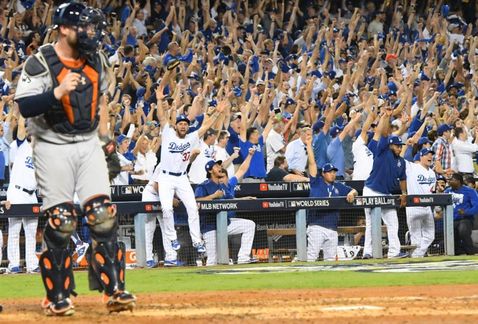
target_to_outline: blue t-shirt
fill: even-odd
[[[332,184],[327,184],[321,176],[315,177],[310,176],[310,192],[309,197],[341,197],[346,196],[349,192],[353,190],[352,188],[339,182],[335,182]],[[338,225],[339,214],[339,210],[315,210],[309,209],[307,215],[307,221],[309,225],[318,225],[329,229],[336,230]]]
[[[454,190],[451,188],[447,188],[444,193],[448,193],[452,194],[453,212],[454,220],[458,220],[468,218],[473,219],[478,213],[478,196],[477,192],[473,189],[466,186],[461,186],[458,190]],[[464,210],[464,214],[460,215],[458,212],[459,208]]]
[[[241,139],[239,143],[240,150],[240,154],[243,160],[248,156],[250,148],[254,147],[256,150],[251,160],[250,166],[248,170],[244,176],[244,178],[250,177],[259,178],[266,178],[266,172],[264,154],[263,150],[264,146],[263,138],[261,135],[259,138],[258,144],[253,144],[249,141],[243,142]]]
[[[405,163],[404,159],[398,155],[398,157],[390,150],[387,137],[382,137],[378,143],[376,151],[378,153],[374,155],[373,167],[368,179],[365,181],[365,186],[377,192],[384,194],[391,194],[399,189],[399,181],[406,180]]]
[[[235,176],[230,178],[227,185],[220,183],[215,183],[209,179],[198,185],[195,190],[195,198],[205,197],[214,194],[217,190],[221,190],[224,192],[224,196],[219,199],[234,199],[235,197],[234,189],[238,182],[238,180]],[[206,213],[200,212],[200,224],[201,232],[205,233],[212,230],[216,230],[216,217],[217,213]],[[228,215],[228,226],[230,223],[229,217],[230,218],[235,216],[235,212],[229,210]]]
[[[188,132],[189,133],[191,133],[201,128],[204,118],[204,114],[203,114],[196,116],[195,120],[191,122]]]
[[[226,150],[230,156],[234,153],[234,147],[240,147],[240,141],[238,133],[235,132],[232,127],[229,126],[228,131],[230,135],[230,137],[227,143],[226,148]],[[234,160],[233,159],[233,164],[240,164],[244,161],[241,155],[239,155],[239,157]]]
[[[377,148],[378,142],[372,138],[369,142],[367,146],[368,148],[373,154],[374,156],[378,153],[376,152]]]
[[[318,132],[320,133],[314,135],[313,142],[312,146],[313,146],[314,155],[317,165],[318,168],[322,168],[324,164],[328,163],[327,154],[327,148],[331,141],[332,140],[330,135],[326,134],[322,131]]]
[[[345,174],[345,160],[343,147],[341,142],[338,136],[336,136],[330,143],[327,148],[327,157],[330,162],[331,163],[338,169],[337,174],[337,176],[342,176],[342,178]]]

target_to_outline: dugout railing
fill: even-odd
[[[227,211],[259,213],[264,212],[295,212],[295,225],[297,261],[306,261],[307,241],[306,235],[307,223],[307,209],[332,210],[358,210],[366,208],[372,208],[372,257],[377,258],[383,258],[382,239],[382,229],[381,212],[382,208],[399,208],[399,196],[382,196],[380,197],[357,197],[353,203],[349,203],[343,198],[338,197],[330,198],[309,198],[305,197],[283,198],[261,198],[249,200],[238,199],[230,200],[221,200],[206,202],[198,202],[199,212],[217,212],[217,259],[219,264],[229,264],[229,256],[227,226]],[[154,213],[160,211],[160,206],[158,202],[116,201],[118,214],[136,215],[134,219],[136,258],[137,266],[145,266],[144,213]],[[444,236],[444,255],[454,255],[453,209],[451,195],[445,194],[436,194],[432,195],[408,196],[406,206],[442,206],[444,210],[443,232]],[[0,206],[0,219],[12,217],[24,217],[30,215],[37,218],[40,214],[40,204],[23,204],[21,205],[12,205],[10,210]],[[179,206],[177,211],[184,211],[184,206]],[[265,191],[264,184],[256,184],[260,187]]]

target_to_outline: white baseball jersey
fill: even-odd
[[[369,176],[372,170],[373,164],[373,153],[369,150],[362,137],[360,135],[354,142],[352,146],[352,151],[354,159],[354,169],[353,173],[352,180],[366,180]]]
[[[179,138],[176,133],[175,129],[168,124],[166,124],[163,130],[162,135],[161,160],[162,170],[167,172],[176,173],[182,173],[186,172],[189,162],[192,150],[199,145],[199,137],[197,131],[188,134],[183,138]]]
[[[157,159],[156,155],[153,151],[149,151],[145,154],[140,153],[142,152],[138,152],[136,161],[134,165],[134,172],[143,171],[143,175],[132,175],[133,180],[134,179],[143,180],[150,180],[153,173],[155,167],[157,163]]]
[[[18,139],[11,144],[17,148],[13,151],[16,153],[11,156],[13,163],[11,174],[11,185],[15,185],[19,186],[28,190],[37,190],[37,184],[35,176],[35,168],[33,162],[32,152],[32,148],[29,142],[25,140],[18,145]]]
[[[207,174],[205,170],[205,164],[211,160],[216,160],[216,150],[215,145],[208,145],[201,140],[200,147],[200,152],[191,165],[189,173],[189,178],[191,183],[198,184],[204,182],[207,178]]]
[[[285,141],[283,135],[278,133],[273,129],[272,129],[269,134],[266,140],[266,149],[267,159],[266,170],[267,174],[274,166],[274,162],[276,158],[281,155],[280,151],[285,147]]]
[[[407,189],[407,193],[413,195],[418,194],[431,194],[434,190],[436,182],[436,177],[435,173],[431,168],[427,169],[418,163],[412,163],[406,160]]]

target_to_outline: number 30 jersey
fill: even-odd
[[[192,150],[199,145],[199,141],[198,130],[188,134],[183,138],[178,137],[174,128],[168,124],[164,127],[162,134],[161,147],[161,169],[167,172],[176,173],[185,173],[187,169],[189,162]]]

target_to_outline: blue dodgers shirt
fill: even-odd
[[[189,127],[188,133],[191,133],[195,131],[200,129],[204,120],[204,114],[202,114],[197,116],[196,116],[195,120],[192,121]]]
[[[376,153],[378,144],[378,142],[372,138],[369,142],[367,146],[368,148],[373,154],[375,157]]]
[[[309,197],[342,197],[347,195],[347,194],[354,189],[339,182],[335,182],[332,184],[327,184],[321,176],[315,177],[310,176],[310,192]],[[309,209],[307,216],[307,221],[309,225],[318,225],[335,231],[337,228],[339,216],[339,210],[315,210]]]
[[[330,143],[332,139],[331,139],[330,135],[326,134],[322,131],[318,132],[320,133],[314,135],[313,142],[312,146],[313,146],[314,155],[317,165],[318,168],[322,168],[324,164],[328,163],[327,154],[327,148]]]
[[[217,190],[221,190],[224,192],[224,196],[217,200],[224,199],[234,199],[235,197],[234,189],[238,182],[238,180],[235,176],[230,178],[227,185],[220,183],[215,183],[209,179],[198,185],[195,190],[195,198],[205,197],[214,194]],[[216,217],[217,213],[210,213],[200,212],[200,224],[201,232],[204,233],[208,232],[212,230],[216,230]],[[228,215],[228,226],[230,223],[229,217],[230,218],[235,216],[235,212],[229,210]]]
[[[452,194],[452,199],[454,214],[454,220],[458,220],[468,218],[473,219],[476,214],[478,214],[478,196],[477,192],[473,189],[466,186],[461,186],[458,190],[454,190],[451,188],[447,188],[444,193],[448,193]],[[458,212],[459,208],[464,210],[464,215],[460,215]]]
[[[403,158],[395,156],[389,148],[388,139],[387,137],[382,137],[378,143],[374,156],[373,167],[369,177],[365,182],[365,186],[377,192],[384,194],[391,194],[398,189],[399,191],[399,180],[406,180],[405,162]]]
[[[244,178],[250,177],[261,178],[265,178],[266,174],[265,161],[263,149],[264,149],[264,143],[263,138],[261,135],[259,138],[258,144],[253,144],[249,141],[243,142],[241,139],[239,144],[240,150],[240,154],[243,160],[245,160],[249,153],[250,148],[254,147],[256,150],[251,160],[250,166],[248,170],[244,176]]]
[[[228,141],[226,146],[226,150],[229,155],[232,155],[234,152],[234,147],[240,147],[240,141],[238,133],[235,132],[232,127],[229,126],[228,131],[230,135],[230,137]],[[243,160],[242,156],[241,155],[233,161],[233,164],[242,164]]]

